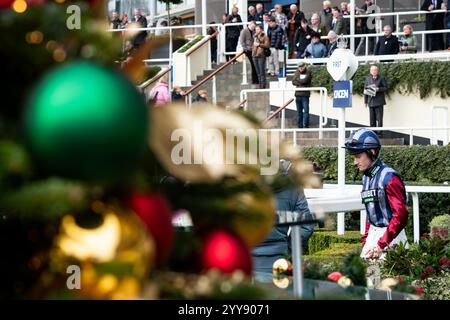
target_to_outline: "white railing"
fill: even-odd
[[[417,15],[419,16],[423,14],[425,15],[430,14],[445,13],[450,11],[450,10],[446,10],[442,9],[441,10],[425,11],[413,11],[391,12],[387,12],[383,13],[379,12],[378,13],[376,12],[368,14],[358,14],[354,15],[355,19],[361,18],[365,18],[376,17],[378,20],[382,17],[386,17],[395,16],[396,18],[396,23],[397,31],[399,30],[400,22],[400,16],[411,15]],[[346,18],[351,19],[351,15],[345,15],[342,17]]]
[[[376,131],[400,131],[409,132],[409,145],[414,145],[414,133],[418,131],[430,131],[434,132],[438,130],[446,132],[447,136],[447,140],[443,139],[443,144],[446,145],[448,144],[448,139],[450,131],[450,126],[443,127],[364,127],[364,128]],[[268,129],[275,132],[281,132],[282,134],[291,133],[293,134],[293,144],[297,146],[297,134],[304,132],[319,132],[319,138],[323,136],[323,132],[338,132],[339,128],[320,128],[294,128]],[[357,127],[346,127],[344,131],[353,131],[357,129]],[[400,132],[396,132],[400,134],[404,134],[406,133]],[[320,134],[322,131],[322,135]],[[433,142],[431,138],[431,142]]]
[[[305,189],[305,194],[307,198],[309,207],[312,212],[326,213],[348,211],[360,211],[361,215],[360,226],[360,233],[364,235],[365,231],[366,214],[364,205],[362,203],[360,193],[361,189],[361,185],[345,185],[345,190],[339,190],[337,184],[324,184],[323,189]],[[406,186],[406,193],[411,194],[413,203],[413,226],[414,242],[417,243],[420,239],[420,220],[419,193],[450,193],[450,186],[446,185],[441,186]],[[341,227],[345,230],[345,225]]]
[[[286,87],[282,88],[255,89],[247,89],[241,90],[240,97],[240,102],[245,100],[244,109],[246,112],[248,108],[248,93],[277,92],[281,92],[283,96],[281,103],[282,106],[286,103],[285,94],[286,91],[291,92],[296,92],[300,91],[307,92],[311,92],[318,91],[320,95],[320,104],[319,127],[319,135],[322,139],[323,126],[327,124],[328,120],[327,113],[327,98],[328,92],[327,88],[323,87],[294,88],[289,88]],[[281,112],[281,130],[285,130],[285,108]]]

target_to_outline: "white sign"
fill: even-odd
[[[328,61],[327,66],[327,70],[335,81],[349,80],[353,76],[356,71],[358,67],[358,62],[355,57],[351,50],[338,48],[334,50],[332,55]]]

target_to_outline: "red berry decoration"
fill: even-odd
[[[130,202],[130,206],[146,226],[147,229],[154,239],[156,246],[156,260],[158,265],[161,265],[167,257],[172,247],[174,236],[174,232],[172,224],[172,212],[169,204],[163,196],[158,194],[148,194],[134,193],[131,197]]]
[[[232,233],[226,230],[220,230],[220,229],[211,232],[204,237],[204,244],[201,259],[203,268],[207,270],[215,268],[225,273],[231,273],[237,270],[242,270],[245,274],[250,275],[252,271],[252,261],[249,250],[244,241]]]
[[[333,272],[328,275],[327,279],[334,282],[338,282],[341,277],[343,277],[343,274],[340,272]]]

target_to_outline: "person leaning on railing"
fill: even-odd
[[[400,53],[409,53],[407,54],[417,53],[417,39],[415,35],[413,35],[413,29],[411,25],[405,25],[403,28],[404,33],[405,34],[400,37]]]

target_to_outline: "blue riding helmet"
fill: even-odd
[[[352,132],[349,138],[345,143],[344,148],[348,150],[352,154],[356,154],[364,152],[371,149],[381,149],[381,143],[376,133],[367,129],[361,128],[353,132]]]

